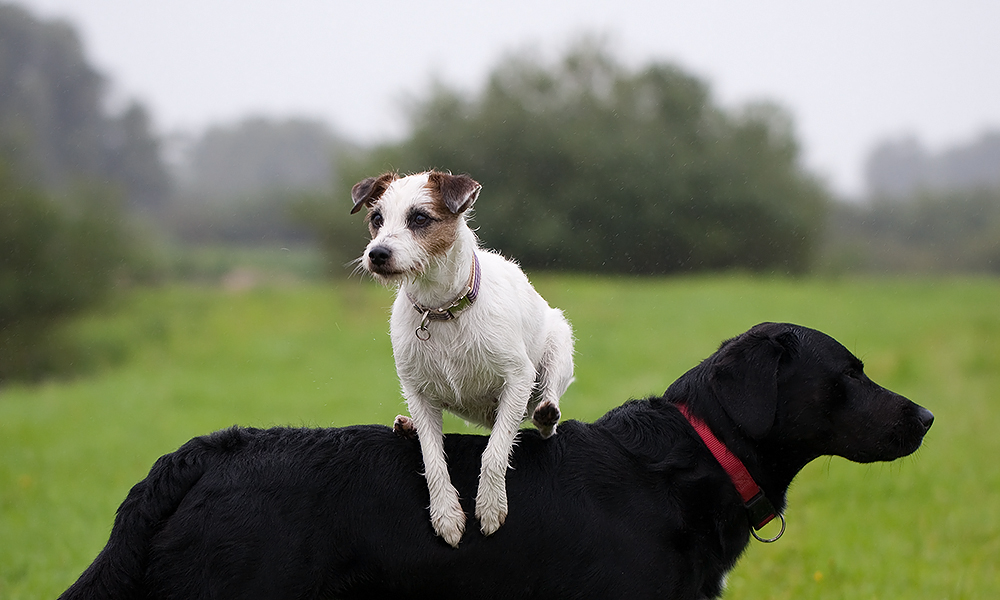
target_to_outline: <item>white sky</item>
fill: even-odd
[[[933,150],[972,140],[985,128],[1000,129],[1000,2],[993,0],[760,0],[753,2],[713,0],[606,1],[590,0],[505,0],[498,2],[347,0],[18,0],[38,15],[69,17],[82,36],[89,59],[113,81],[116,95],[140,99],[151,109],[159,131],[196,130],[212,122],[230,122],[250,114],[318,117],[346,136],[368,143],[404,132],[403,99],[424,93],[433,77],[463,89],[477,90],[501,55],[532,44],[555,55],[583,32],[607,35],[616,54],[629,65],[669,60],[709,83],[717,102],[732,107],[754,99],[774,100],[792,112],[808,166],[844,195],[862,192],[862,165],[874,142],[911,132]]]

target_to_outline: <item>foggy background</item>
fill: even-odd
[[[653,61],[672,61],[707,81],[720,105],[733,107],[758,98],[776,101],[793,114],[806,165],[841,196],[858,197],[867,193],[863,163],[881,141],[912,136],[933,153],[972,142],[1000,122],[1000,79],[995,72],[1000,53],[1000,7],[990,1],[964,0],[943,4],[929,1],[708,2],[513,2],[478,4],[432,0],[415,5],[405,2],[233,1],[149,3],[120,0],[31,0],[22,3],[41,17],[67,17],[81,35],[87,58],[110,78],[114,99],[136,98],[151,111],[157,133],[200,132],[214,124],[231,123],[249,115],[317,118],[348,138],[366,143],[406,134],[405,99],[425,93],[435,78],[469,91],[481,87],[490,70],[505,53],[530,45],[556,55],[583,32],[607,36],[617,56],[632,67]]]
[[[484,244],[517,258],[526,269],[643,274],[728,271],[786,275],[1000,273],[1000,35],[1000,5],[989,2],[779,2],[512,2],[483,6],[448,1],[340,3],[315,1],[142,3],[120,0],[25,0],[0,2],[0,180],[3,275],[0,333],[22,340],[53,318],[95,303],[123,284],[183,280],[252,282],[275,270],[294,277],[348,276],[367,235],[361,221],[348,215],[350,185],[388,169],[411,173],[431,167],[469,173],[485,186],[475,217]]]

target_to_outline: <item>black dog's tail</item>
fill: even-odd
[[[161,457],[152,467],[148,476],[132,488],[118,510],[108,543],[75,583],[60,596],[60,600],[95,599],[126,599],[139,597],[151,539],[163,524],[176,510],[185,496],[201,477],[212,460],[211,454],[221,446],[239,445],[245,438],[246,432],[235,427],[209,436],[191,440],[175,452]]]

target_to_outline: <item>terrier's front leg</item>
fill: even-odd
[[[413,424],[419,439],[424,463],[424,474],[427,482],[430,500],[429,508],[431,523],[436,533],[450,545],[457,548],[464,533],[466,517],[459,501],[459,494],[451,482],[443,447],[442,418],[441,409],[432,407],[425,400],[408,401]]]
[[[490,535],[496,532],[504,522],[508,513],[508,505],[505,480],[510,456],[518,429],[524,418],[534,379],[534,371],[529,361],[525,361],[524,367],[508,377],[499,401],[496,418],[483,458],[477,493],[475,514],[480,521],[481,530],[484,535]]]

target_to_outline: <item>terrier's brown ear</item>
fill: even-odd
[[[478,197],[482,186],[468,175],[463,174],[457,176],[441,172],[433,171],[428,174],[428,184],[437,190],[443,202],[453,214],[463,213],[471,207]]]
[[[392,182],[399,178],[396,173],[388,172],[376,177],[370,177],[363,180],[354,185],[352,189],[352,199],[354,204],[350,214],[354,214],[360,210],[362,206],[369,206],[379,199]]]

